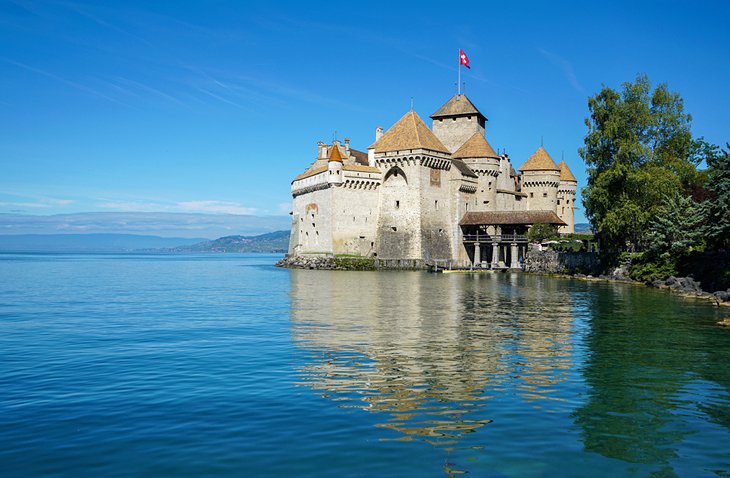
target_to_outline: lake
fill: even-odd
[[[0,254],[0,468],[4,477],[135,477],[362,476],[411,477],[471,475],[488,477],[599,476],[730,476],[730,330],[715,325],[729,310],[636,285],[579,281],[524,274],[430,274],[422,272],[349,272],[276,269],[272,265],[280,255],[166,255]]]

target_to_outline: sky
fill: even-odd
[[[108,1],[0,0],[0,213],[43,215],[94,212],[141,212],[285,215],[291,210],[290,182],[314,160],[317,141],[350,138],[354,148],[364,150],[373,142],[376,126],[390,127],[409,109],[412,97],[415,111],[425,120],[455,93],[459,47],[468,54],[472,69],[461,71],[466,94],[488,118],[486,136],[495,149],[505,149],[517,167],[542,144],[557,162],[563,157],[583,187],[586,182],[585,167],[577,152],[586,133],[587,99],[604,85],[614,88],[642,73],[680,93],[693,120],[693,133],[723,147],[730,139],[728,126],[730,62],[730,2],[493,2],[382,2]],[[576,211],[576,222],[584,222],[583,210]]]

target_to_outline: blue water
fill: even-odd
[[[639,286],[576,281],[518,274],[465,275],[412,272],[346,272],[274,269],[275,255],[82,255],[0,254],[0,475],[5,477],[248,476],[457,476],[531,477],[554,476],[730,476],[730,331],[715,324],[730,311]]]

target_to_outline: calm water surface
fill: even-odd
[[[38,255],[0,254],[0,475],[10,477],[106,477],[353,476],[434,477],[464,474],[492,477],[593,476],[730,476],[730,331],[715,324],[728,311],[641,287],[511,274],[464,275],[411,272],[364,273],[280,270],[270,266],[279,257],[256,255]]]

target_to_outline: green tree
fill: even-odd
[[[621,92],[605,87],[588,101],[590,117],[585,120],[589,130],[579,153],[588,166],[588,184],[582,191],[586,215],[605,247],[621,249],[641,248],[648,242],[649,224],[656,215],[665,197],[695,188],[702,180],[695,167],[702,159],[706,144],[703,139],[693,140],[690,129],[691,116],[685,113],[682,98],[663,84],[652,90],[647,76],[639,75],[634,83],[623,83]]]
[[[537,222],[531,226],[527,233],[527,237],[530,242],[541,242],[545,240],[555,239],[559,237],[557,226],[550,224],[541,223]]]
[[[673,261],[689,252],[702,241],[702,228],[703,216],[699,205],[694,202],[691,197],[676,195],[664,197],[664,201],[657,214],[651,221],[649,227],[650,245],[648,251],[652,256]]]
[[[706,188],[710,193],[710,197],[702,203],[701,209],[704,222],[703,232],[708,246],[712,249],[718,249],[723,248],[730,251],[730,144],[726,144],[726,150],[718,154],[714,154],[707,157],[707,183]]]

